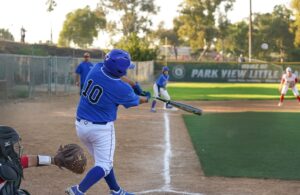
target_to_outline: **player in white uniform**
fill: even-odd
[[[283,74],[279,88],[280,93],[281,91],[280,103],[279,101],[278,106],[281,106],[283,103],[284,97],[286,94],[289,88],[291,88],[293,93],[298,100],[299,104],[300,102],[300,98],[298,90],[296,86],[296,84],[298,81],[298,79],[296,75],[292,73],[292,69],[289,67],[286,68],[286,72],[287,73]]]

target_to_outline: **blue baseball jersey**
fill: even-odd
[[[156,84],[160,87],[161,87],[165,88],[167,84],[169,79],[169,75],[166,75],[162,73],[158,78],[157,77]]]
[[[131,86],[120,79],[113,78],[104,72],[102,67],[104,63],[97,63],[94,67],[89,73],[84,84],[82,92],[77,109],[77,118],[84,119],[93,122],[108,122],[115,121],[117,117],[118,106],[122,105],[127,108],[139,105],[139,97],[134,92]]]
[[[77,67],[75,71],[76,73],[80,75],[80,84],[83,85],[88,74],[91,69],[92,69],[93,65],[91,62],[87,61],[84,61],[80,63]]]

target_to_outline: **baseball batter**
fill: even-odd
[[[170,100],[170,96],[167,90],[167,85],[169,78],[169,73],[168,75],[169,68],[166,66],[165,65],[162,69],[162,73],[160,75],[156,80],[153,86],[153,89],[154,97],[161,97],[167,100]],[[151,112],[156,112],[156,105],[157,101],[154,99],[152,102],[151,108]],[[165,109],[178,110],[172,106],[168,104],[164,104],[164,109]]]
[[[280,82],[279,91],[281,92],[280,101],[278,104],[278,106],[282,106],[284,98],[289,88],[291,88],[294,95],[298,100],[299,104],[300,102],[300,98],[298,90],[296,86],[296,84],[298,81],[297,77],[296,75],[292,73],[292,69],[289,67],[286,68],[286,73],[282,75],[281,84]]]
[[[134,68],[129,54],[125,51],[117,49],[114,49],[107,54],[103,63],[97,63],[87,76],[77,110],[77,118],[75,122],[76,126],[77,134],[80,139],[86,146],[89,152],[93,157],[95,161],[94,167],[90,169],[79,185],[75,185],[67,189],[66,193],[70,195],[81,195],[88,191],[89,188],[103,178],[104,178],[111,191],[110,194],[115,195],[132,195],[121,188],[116,181],[113,168],[113,160],[115,148],[115,133],[114,122],[117,117],[118,106],[122,105],[126,108],[137,106],[141,103],[147,103],[151,95],[144,97],[137,96],[134,92],[131,86],[120,78],[126,75],[128,69]]]

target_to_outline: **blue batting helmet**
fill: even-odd
[[[119,78],[127,74],[127,69],[134,69],[135,65],[131,63],[131,58],[129,53],[123,50],[119,49],[113,49],[107,54],[106,55],[104,61],[104,67],[107,72],[113,76]]]
[[[169,71],[169,68],[166,66],[165,65],[162,69],[162,72]]]

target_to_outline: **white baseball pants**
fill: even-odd
[[[163,88],[158,89],[158,87],[156,83],[153,85],[154,97],[159,97],[159,93],[161,96],[161,97],[167,100],[170,100],[170,94],[169,96],[168,91]]]
[[[81,141],[87,148],[89,152],[93,157],[95,161],[95,166],[101,167],[104,171],[106,177],[109,173],[113,166],[113,160],[115,148],[115,130],[113,122],[109,122],[105,125],[94,124],[88,121],[81,119],[79,123],[76,119],[75,126],[76,124],[77,135]]]
[[[281,91],[281,94],[286,95],[287,92],[289,88],[287,85],[284,85]],[[293,93],[296,97],[299,96],[299,93],[297,88],[296,85],[292,88],[291,88]]]

